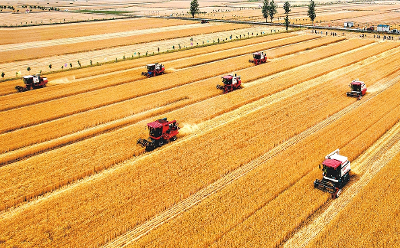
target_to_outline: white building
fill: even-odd
[[[344,22],[344,27],[348,27],[349,28],[354,26],[354,22]]]
[[[378,25],[377,27],[377,31],[380,32],[388,32],[390,28],[390,26],[388,25]]]

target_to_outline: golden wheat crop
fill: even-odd
[[[61,238],[61,232],[53,227],[63,224],[56,219],[51,223],[43,224],[42,227],[50,229],[61,245],[66,243],[74,244],[82,244],[94,242],[103,242],[104,238],[113,237],[124,232],[127,228],[143,221],[154,214],[171,205],[178,200],[203,187],[219,176],[234,169],[269,148],[264,146],[255,150],[265,137],[264,133],[271,134],[268,142],[273,146],[275,141],[272,134],[290,137],[293,133],[281,134],[273,130],[282,127],[273,125],[283,117],[287,119],[296,118],[307,120],[308,115],[298,116],[297,106],[304,102],[304,97],[299,96],[293,99],[291,104],[281,104],[286,111],[282,111],[278,108],[260,111],[264,114],[253,114],[251,120],[256,124],[244,127],[242,121],[213,129],[208,133],[199,136],[187,146],[188,142],[182,142],[148,155],[128,166],[123,166],[111,171],[106,177],[99,177],[95,183],[89,181],[70,192],[66,192],[45,202],[31,207],[37,211],[33,217],[28,208],[23,215],[16,215],[11,219],[5,218],[1,226],[24,225],[27,232],[30,227],[24,224],[24,219],[30,220],[31,226],[40,225],[37,220],[43,219],[41,208],[51,209],[48,214],[52,215],[58,213],[68,212],[69,216],[78,216],[82,219],[91,219],[93,224],[88,226],[85,222],[86,232],[90,238],[83,241],[79,235],[81,226],[76,222],[71,222],[70,236],[66,239]],[[119,154],[115,153],[110,159],[115,159],[122,154],[129,156],[129,149],[133,146],[135,135],[144,132],[127,128],[133,133],[125,132],[130,136],[118,138],[114,134],[103,140],[102,147],[98,151],[105,152],[116,144],[106,144],[115,139],[119,143],[129,141],[131,145],[119,147]],[[303,105],[316,115],[327,112],[322,109],[317,111],[326,98],[321,95],[314,98],[306,100],[317,104]],[[238,142],[244,147],[239,154],[232,150],[224,150],[226,157],[221,161],[221,148]],[[117,209],[112,220],[104,217],[105,211],[100,217],[91,210],[91,206],[96,206],[97,210]],[[77,151],[90,150],[86,145],[90,143],[84,141],[80,149],[73,149],[66,147],[62,150],[73,155]],[[181,153],[187,154],[188,150],[193,151],[190,161],[178,162],[185,157]],[[140,216],[133,217],[131,213],[137,213],[140,209],[153,209]],[[87,197],[96,202],[81,208],[79,202],[87,202]],[[64,197],[69,198],[72,193],[77,204],[64,201]],[[357,132],[355,127],[345,132],[355,137]],[[286,128],[295,133],[293,126],[295,122],[288,122]],[[111,193],[112,184],[125,186],[116,188],[117,192]],[[380,116],[376,116],[363,125],[367,126]],[[31,238],[15,235],[10,243],[20,238]],[[49,166],[53,166],[58,163],[53,160],[48,160]],[[259,121],[262,117],[272,118],[266,122]],[[236,138],[236,131],[240,132],[241,141]],[[86,169],[92,172],[97,170],[95,166]],[[355,99],[343,98],[344,102],[351,102]],[[175,172],[176,164],[184,167]],[[321,153],[330,148],[326,143]],[[44,237],[42,233],[37,233],[38,240]],[[86,163],[90,160],[93,166],[93,153],[92,157],[88,157]],[[48,206],[54,202],[58,207],[53,208]],[[2,230],[3,235],[8,235],[8,230]],[[385,99],[390,96],[382,94],[381,99]],[[151,192],[151,201],[145,196]],[[177,114],[171,114],[171,118],[178,118]],[[69,160],[70,165],[76,165],[73,160]],[[210,155],[205,159],[203,155],[204,152]],[[157,204],[161,198],[165,204]],[[334,106],[335,100],[332,99],[330,105]],[[385,107],[395,104],[395,100]],[[382,116],[385,111],[381,111],[380,107],[379,112]],[[109,207],[116,203],[119,207]],[[392,90],[390,94],[395,94],[396,90]],[[328,133],[337,133],[336,129]],[[66,206],[69,211],[62,211]],[[48,163],[42,160],[41,165]],[[104,153],[97,155],[106,157]],[[105,165],[99,163],[98,168]],[[75,175],[83,174],[76,171]],[[309,125],[306,120],[303,125]],[[254,132],[258,135],[253,138]],[[106,191],[101,187],[107,187]],[[71,178],[64,181],[74,180]]]
[[[18,31],[11,29],[4,29],[0,30],[0,34],[2,38],[0,42],[1,45],[6,44],[20,43],[38,41],[85,36],[128,31],[171,26],[190,24],[198,23],[191,21],[185,21],[173,19],[161,19],[139,18],[141,19],[109,21],[98,23],[82,23],[78,25],[74,24],[54,26],[44,26],[32,27],[25,29],[18,29]]]
[[[131,36],[101,40],[94,43],[93,41],[87,41],[74,44],[56,45],[47,47],[44,49],[41,47],[37,48],[23,49],[16,51],[6,51],[0,52],[0,59],[3,63],[17,61],[41,58],[65,54],[75,53],[88,51],[99,50],[112,47],[129,45],[169,39],[180,37],[185,37],[207,33],[211,33],[232,30],[239,28],[249,27],[248,25],[240,24],[224,24],[208,27],[201,27],[182,30],[160,32],[155,35],[144,34]]]
[[[205,200],[197,207],[190,211],[186,211],[181,217],[156,230],[133,246],[149,245],[154,246],[161,244],[168,247],[178,246],[182,247],[193,246],[199,246],[212,243],[218,240],[215,246],[222,247],[250,247],[259,246],[274,247],[279,244],[300,224],[312,213],[320,207],[330,196],[317,191],[313,194],[308,193],[313,189],[313,180],[316,175],[320,176],[320,171],[313,169],[312,165],[317,165],[329,151],[330,146],[339,147],[347,145],[348,141],[361,136],[373,143],[378,138],[370,135],[376,131],[381,133],[387,131],[386,127],[375,122],[384,117],[385,121],[398,117],[400,109],[398,101],[393,100],[388,106],[382,107],[380,102],[391,95],[400,88],[398,83],[395,89],[391,89],[361,107],[345,115],[332,124],[314,134],[310,133],[306,138],[293,146],[288,148],[254,171],[215,195]],[[324,118],[330,115],[330,111],[335,112],[350,102],[345,99],[339,103],[335,100],[343,96],[337,89],[346,90],[345,85],[341,84],[339,79],[335,79],[333,86],[330,81],[323,91],[320,87],[299,95],[299,99],[291,97],[295,102],[286,103],[295,105],[294,109],[305,109],[303,103],[309,101],[306,108],[313,108],[306,115],[308,119],[305,123],[294,119],[300,118],[301,114],[291,115],[290,111],[281,111],[275,106],[273,111],[264,110],[271,115],[278,115],[280,125],[279,130],[285,130],[286,134],[292,132],[296,134],[288,125],[291,118],[298,123],[297,128],[305,124],[311,124],[312,117],[319,115]],[[269,140],[278,137],[274,130],[266,132],[261,129],[259,135],[268,134],[258,143],[253,134],[252,141],[256,144],[264,144],[259,148],[252,148],[253,151],[258,149],[268,151]],[[358,124],[359,115],[373,113],[379,108],[384,109],[379,115],[369,119],[368,123]],[[284,189],[295,183],[295,189],[289,189],[293,196],[288,198],[289,192],[278,194]],[[371,68],[377,65],[372,65],[363,69],[367,77],[372,75]],[[352,125],[352,131],[341,132],[345,125]],[[355,149],[349,156],[358,156],[361,150]],[[184,237],[178,240],[171,239],[171,235],[178,235]],[[248,156],[245,152],[251,147],[246,147],[246,150],[241,149],[241,154]],[[253,121],[253,117],[247,116],[246,121]],[[225,231],[230,230],[226,236],[220,237]],[[355,147],[365,145],[358,142]],[[315,171],[310,175],[306,174],[311,170]],[[376,128],[368,129],[371,124]],[[397,111],[390,111],[394,106]],[[338,138],[332,140],[332,135]],[[360,126],[367,127],[366,131]],[[292,205],[290,209],[284,207]],[[391,126],[396,123],[391,121]],[[327,143],[328,139],[333,141]],[[284,121],[288,117],[288,122]],[[323,103],[324,99],[328,102]],[[305,179],[301,176],[306,175]]]
[[[0,110],[6,110],[27,105],[85,92],[92,90],[113,86],[142,79],[146,78],[140,74],[147,68],[136,68],[124,71],[120,66],[118,72],[95,77],[87,80],[74,81],[75,75],[69,72],[71,80],[67,77],[55,79],[50,81],[49,85],[58,85],[58,88],[48,88],[41,90],[40,95],[36,92],[27,92],[23,94],[1,97]],[[306,36],[300,36],[290,37],[287,39],[265,42],[255,45],[241,47],[236,49],[224,50],[210,54],[204,54],[194,55],[174,61],[164,63],[168,71],[172,71],[176,68],[183,68],[232,57],[254,52],[260,50],[286,45],[315,38],[314,36]],[[150,62],[149,58],[139,59],[137,64],[139,63],[143,65]],[[7,85],[16,83],[14,80]],[[303,46],[308,48],[307,43]],[[299,50],[294,49],[293,53]],[[112,69],[117,69],[113,65]],[[62,74],[66,76],[69,74]]]

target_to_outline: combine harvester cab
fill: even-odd
[[[223,92],[223,93],[227,93],[237,89],[241,88],[241,78],[235,74],[234,75],[229,75],[222,77],[222,83],[223,81],[224,85],[217,85],[216,88],[224,91]]]
[[[347,96],[350,97],[357,97],[359,101],[362,97],[363,96],[366,94],[367,90],[367,88],[364,82],[358,80],[354,80],[350,83],[349,88],[350,86],[351,90],[350,92],[347,92]]]
[[[256,52],[254,53],[253,54],[253,60],[249,60],[249,62],[254,63],[256,65],[258,65],[262,63],[266,63],[267,59],[266,54],[263,52]]]
[[[337,198],[340,194],[342,188],[346,185],[350,178],[349,173],[351,169],[350,166],[350,162],[345,156],[339,155],[339,148],[333,152],[327,155],[324,160],[322,164],[323,176],[323,180],[316,179],[314,182],[314,188],[317,188],[325,192],[329,192],[332,196],[332,198]]]
[[[32,89],[37,89],[45,87],[48,82],[47,78],[45,77],[41,77],[40,74],[36,74],[38,75],[34,75],[24,76],[23,79],[25,86],[25,87],[20,86],[16,86],[15,89],[19,91],[17,92],[23,92],[28,91]]]
[[[156,63],[154,64],[149,64],[146,66],[147,70],[147,72],[142,72],[142,75],[149,77],[157,76],[163,74],[165,70],[165,69],[164,65]]]
[[[166,117],[147,124],[149,132],[149,140],[143,139],[138,139],[137,144],[139,144],[146,148],[146,151],[150,151],[162,146],[170,141],[174,141],[177,139],[176,136],[179,132],[179,128],[176,120],[168,121]]]

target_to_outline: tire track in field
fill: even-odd
[[[339,198],[335,199],[329,207],[316,218],[313,222],[301,229],[290,239],[282,247],[306,247],[310,241],[317,237],[317,236],[353,199],[371,180],[377,173],[397,155],[400,150],[400,121],[396,125],[387,132],[354,162],[355,168],[363,168],[364,173],[360,178],[341,194]]]
[[[188,24],[184,25],[180,25],[172,26],[157,28],[153,28],[138,30],[126,31],[122,32],[101,34],[69,38],[56,39],[44,41],[37,41],[29,42],[14,44],[0,45],[0,51],[4,52],[7,51],[14,51],[26,49],[43,47],[43,48],[51,46],[72,44],[91,41],[94,42],[101,40],[119,38],[145,34],[152,34],[162,32],[182,30],[195,28],[203,26],[200,24]]]
[[[51,89],[47,88],[35,92],[50,95],[45,98],[41,97],[34,100],[27,97],[19,101],[14,99],[15,95],[0,97],[3,102],[0,106],[0,111],[4,111],[58,99],[107,88],[130,83],[141,80],[148,79],[140,73],[146,70],[143,65],[130,68],[79,79],[68,82],[68,86]],[[282,38],[243,46],[238,48],[236,47],[228,49],[195,55],[190,57],[186,57],[169,61],[159,62],[166,66],[166,75],[172,71],[176,71],[174,67],[181,69],[192,69],[196,66],[199,66],[232,58],[239,58],[255,51],[254,46],[260,46],[267,50],[293,45],[318,39],[318,38],[310,36],[305,37],[299,36],[292,36],[294,37]],[[49,82],[50,86],[54,81],[57,86],[57,79]],[[13,93],[18,94],[13,87]],[[239,50],[244,48],[247,52]],[[113,81],[112,78],[117,78],[118,80]],[[91,81],[98,79],[95,83]],[[34,94],[34,91],[27,94]],[[288,54],[283,54],[282,57]],[[66,90],[71,92],[65,92]]]
[[[367,96],[369,97],[363,97],[364,101],[358,101],[352,104],[338,112],[312,127],[293,137],[281,144],[275,147],[263,155],[242,166],[185,199],[163,212],[110,242],[103,247],[123,247],[139,239],[155,228],[181,214],[205,199],[209,196],[217,192],[238,179],[244,176],[257,167],[275,156],[289,147],[294,145],[308,136],[322,129],[359,106],[366,103],[384,90],[383,89]],[[268,103],[257,107],[247,112],[240,115],[233,115],[229,113],[230,118],[224,123],[218,122],[214,125],[207,124],[208,128],[200,129],[200,132],[196,132],[197,135],[206,132],[219,126],[229,124],[227,123],[235,121],[239,117],[264,108]],[[294,92],[290,92],[293,88],[280,92],[270,97],[269,97],[272,101],[269,104],[290,97],[299,92],[298,90]],[[400,74],[397,77],[386,83],[387,87],[396,83],[400,80]],[[310,85],[305,86],[303,85],[305,91]]]
[[[7,153],[0,155],[0,165],[8,164],[13,162],[22,158],[26,159],[32,156],[76,142],[90,138],[100,134],[114,130],[155,115],[155,113],[159,113],[161,107],[157,107],[157,108],[139,113],[103,123],[94,127],[68,134],[64,134],[59,137],[50,139],[52,140],[36,142],[28,147],[9,150]],[[322,82],[331,78],[336,77],[351,70],[352,71],[358,68],[361,66],[358,63],[338,69],[333,72],[328,73],[322,76],[318,76],[317,82]],[[362,64],[365,65],[381,59],[386,53],[391,53],[392,50],[382,54],[368,58],[363,60]],[[267,82],[272,78],[270,77],[260,79],[250,82],[246,86]],[[326,62],[336,59],[351,52],[347,52],[340,55],[338,55],[332,58],[325,59]],[[272,77],[279,77],[290,71],[287,71],[276,74]],[[301,71],[303,66],[299,68],[291,69],[292,73],[299,71]],[[250,103],[259,99],[261,97],[256,97],[256,98],[246,102]],[[310,66],[318,62],[314,62],[306,66]],[[314,80],[314,78],[310,78],[306,81]],[[196,104],[193,102],[188,105]]]
[[[115,103],[121,102],[141,96],[167,89],[187,84],[194,80],[199,80],[218,75],[229,73],[234,69],[236,71],[248,69],[255,70],[265,67],[271,67],[275,64],[266,63],[255,69],[249,64],[236,63],[243,58],[237,57],[209,63],[202,65],[203,69],[198,67],[192,69],[187,69],[178,74],[167,74],[159,77],[146,79],[147,83],[155,83],[153,88],[148,87],[139,92],[128,91],[130,86],[127,84],[114,87],[111,92],[109,89],[102,89],[88,93],[88,95],[74,95],[67,99],[56,99],[50,102],[44,102],[37,105],[29,105],[22,108],[0,112],[0,116],[5,120],[11,116],[15,119],[17,115],[21,118],[18,123],[14,122],[12,127],[11,125],[2,127],[1,133],[11,132],[17,129],[31,126],[61,118],[70,115],[77,113],[91,110]],[[253,78],[255,79],[282,71],[287,70],[318,60],[318,58],[309,56],[299,62],[293,63],[286,67],[282,65],[271,73],[272,70]],[[340,50],[329,51],[330,48],[324,46],[323,51],[328,51],[319,57],[319,60],[335,55],[339,54]],[[37,115],[24,117],[22,113],[30,112],[34,109],[47,109],[51,112],[37,112]],[[211,71],[206,74],[204,70],[209,70],[217,65],[224,67],[216,74]],[[344,44],[338,44],[335,39],[330,41],[320,41],[324,43],[330,42],[335,44],[331,45],[337,47]],[[58,110],[49,108],[47,106],[57,104],[61,106]],[[188,78],[187,73],[193,73],[196,78]],[[312,49],[306,56],[317,52],[318,50]],[[162,76],[164,80],[174,80],[166,83],[159,80]],[[183,77],[184,80],[177,81],[173,78]],[[109,99],[110,93],[115,97]],[[84,96],[86,101],[81,100]],[[66,106],[72,106],[68,109]],[[278,62],[283,64],[283,61]]]
[[[97,62],[101,63],[115,60],[115,58],[122,60],[124,56],[129,57],[135,55],[139,52],[143,55],[148,51],[150,55],[153,51],[156,55],[159,47],[161,53],[169,50],[173,50],[172,46],[178,47],[179,43],[182,48],[187,47],[192,47],[191,43],[195,44],[194,42],[201,44],[205,41],[205,44],[210,44],[219,37],[228,37],[231,35],[237,36],[245,34],[252,33],[263,31],[267,34],[271,29],[268,27],[250,27],[252,28],[247,28],[197,35],[190,36],[194,39],[192,43],[188,37],[182,37],[159,41],[155,41],[146,43],[130,45],[118,47],[108,48],[100,50],[75,53],[28,60],[5,63],[1,63],[1,70],[5,72],[6,77],[14,75],[18,71],[24,72],[28,66],[32,68],[32,71],[37,71],[50,72],[48,65],[52,64],[54,68],[60,68],[66,63],[73,62],[80,60],[82,66],[89,65],[91,60],[95,65]]]

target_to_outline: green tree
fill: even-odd
[[[263,16],[266,20],[266,22],[268,22],[269,12],[269,0],[264,0],[264,3],[262,8],[262,12]]]
[[[49,64],[49,68],[51,71],[52,67],[52,64]]]
[[[291,11],[290,7],[291,7],[289,2],[287,1],[286,1],[283,6],[286,16],[285,17],[285,22],[286,30],[288,30],[288,27],[290,23],[289,22],[289,18],[288,16],[290,11]]]
[[[5,74],[3,71],[1,74],[2,78],[4,78]]]
[[[197,0],[192,0],[190,6],[190,13],[194,19],[194,15],[199,12],[199,5]]]
[[[27,68],[28,73],[31,69],[30,67],[27,67]]]
[[[315,4],[313,0],[311,0],[309,5],[308,6],[308,15],[312,22],[312,25],[316,17],[315,8]]]
[[[272,22],[274,16],[277,12],[277,6],[274,2],[274,0],[271,0],[270,5],[268,10],[271,21]]]

